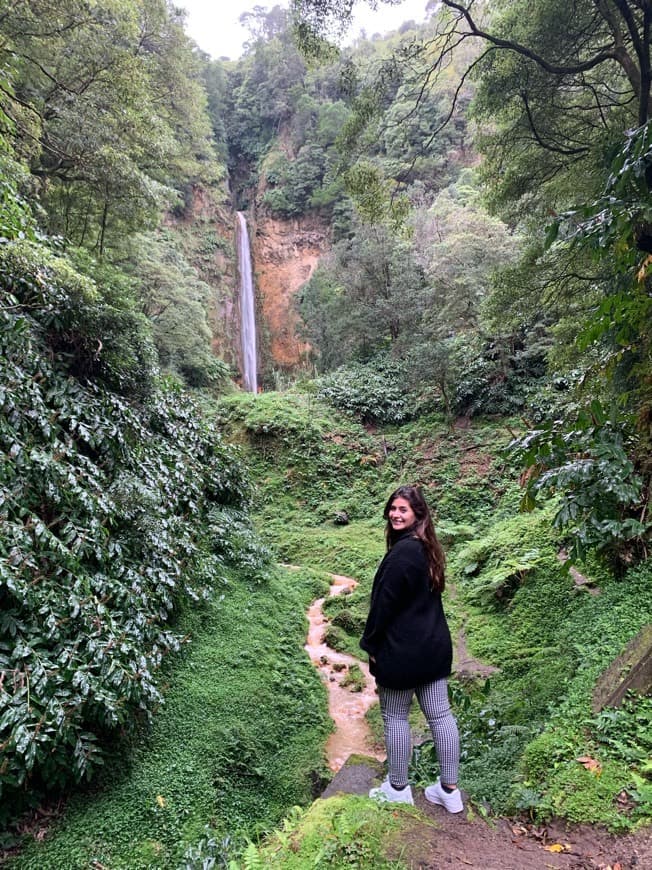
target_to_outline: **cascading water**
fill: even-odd
[[[237,242],[240,283],[241,332],[243,363],[243,381],[245,389],[252,392],[257,392],[257,362],[256,339],[255,306],[252,269],[249,239],[246,218],[242,212],[237,212],[238,225],[237,230]]]

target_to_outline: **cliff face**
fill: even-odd
[[[185,257],[196,271],[198,277],[207,284],[211,291],[206,301],[208,321],[212,335],[212,349],[214,354],[230,364],[235,375],[241,368],[240,331],[240,317],[238,301],[238,281],[235,245],[235,215],[230,207],[228,191],[223,187],[209,188],[195,187],[182,217],[169,216],[166,222],[168,228],[175,234]]]
[[[302,285],[309,279],[319,260],[329,249],[329,227],[326,220],[314,214],[294,219],[284,220],[258,215],[251,233],[257,298],[258,331],[260,339],[260,359],[263,375],[272,368],[293,374],[306,367],[309,347],[298,335],[298,317],[295,312],[293,300]]]
[[[315,214],[291,220],[274,219],[261,210],[246,212],[251,248],[255,285],[259,383],[271,386],[273,371],[295,375],[307,367],[309,347],[298,335],[299,319],[294,309],[294,297],[313,272],[320,258],[329,248],[329,223]],[[212,335],[212,347],[214,354],[229,363],[237,380],[242,368],[239,277],[236,244],[236,215],[229,203],[230,196],[226,188],[205,189],[197,187],[182,218],[169,218],[168,225],[177,235],[187,258],[211,290],[207,313]]]

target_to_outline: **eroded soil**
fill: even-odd
[[[502,819],[486,820],[473,811],[451,816],[442,808],[429,804],[421,794],[415,794],[415,801],[431,822],[412,829],[397,841],[397,854],[414,870],[447,870],[471,867],[480,870],[546,870],[550,868],[567,868],[571,870],[652,870],[652,834],[649,829],[625,836],[617,836],[592,826],[566,826],[561,823],[536,826],[513,820]]]

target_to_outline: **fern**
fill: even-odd
[[[249,842],[243,856],[243,870],[264,870],[263,861],[257,848],[253,842]]]

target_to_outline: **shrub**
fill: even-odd
[[[560,497],[553,525],[570,534],[569,553],[573,559],[582,558],[592,549],[614,556],[619,556],[626,562],[631,562],[636,552],[645,553],[645,538],[649,537],[650,523],[645,521],[645,491],[644,480],[631,458],[635,451],[636,439],[631,422],[615,412],[609,413],[596,398],[587,409],[581,409],[574,420],[550,422],[511,443],[509,449],[526,468],[522,508],[529,510],[551,493],[557,493]]]
[[[400,364],[379,358],[366,364],[350,364],[319,380],[319,396],[340,410],[353,414],[364,423],[380,424],[404,422],[409,416],[409,407],[405,387],[405,375]]]
[[[58,363],[78,378],[100,380],[111,389],[125,395],[145,396],[153,391],[156,382],[158,360],[147,318],[127,305],[111,304],[104,302],[94,282],[74,269],[66,258],[51,253],[45,246],[23,241],[17,241],[0,246],[0,285],[11,306],[27,315],[50,353],[56,355]]]
[[[0,790],[16,794],[25,784],[59,786],[69,779],[88,779],[102,760],[102,740],[131,726],[137,716],[149,715],[161,701],[156,675],[166,654],[181,646],[170,621],[186,601],[201,601],[228,556],[204,530],[213,507],[242,507],[247,492],[241,468],[234,455],[200,420],[190,399],[169,389],[153,393],[145,405],[135,406],[100,384],[82,383],[69,374],[77,358],[52,354],[52,334],[75,337],[68,349],[79,348],[82,360],[92,347],[86,325],[94,320],[96,300],[92,289],[81,280],[70,290],[51,280],[51,272],[30,273],[27,266],[12,286],[38,306],[41,324],[22,314],[16,300],[0,312],[0,521],[4,529],[0,544],[0,740],[3,758],[0,774]],[[215,534],[220,541],[227,535],[225,522]]]

